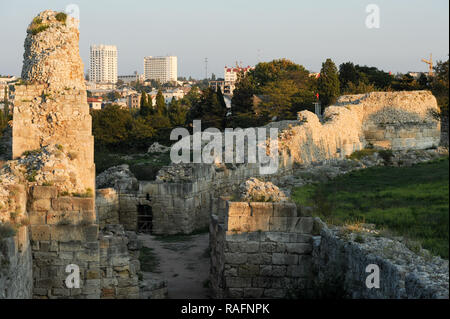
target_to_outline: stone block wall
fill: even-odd
[[[314,241],[313,253],[315,298],[360,299],[449,299],[449,283],[448,262],[437,257],[425,258],[412,252],[402,244],[390,239],[364,236],[364,243],[341,238],[337,234],[336,230],[332,230],[325,227]],[[366,279],[369,274],[366,270],[367,265],[377,265],[380,271],[379,288],[367,288]]]
[[[286,202],[274,203],[264,203],[228,202],[222,201],[219,205],[219,210],[213,215],[210,230],[211,256],[211,281],[215,298],[298,298],[310,296],[312,287],[312,243],[314,227],[314,219],[310,217],[302,217],[298,212],[295,204]]]
[[[33,293],[34,298],[100,298],[100,262],[98,232],[99,228],[96,223],[95,204],[94,198],[85,198],[61,196],[57,187],[47,186],[33,186],[30,190],[27,209],[29,213],[31,226],[31,237],[33,260],[33,276],[34,280]],[[76,264],[80,270],[80,288],[68,289],[65,284],[65,280],[70,273],[66,273],[66,267],[71,264]]]
[[[101,233],[99,238],[100,242],[100,260],[101,282],[101,299],[139,299],[140,297],[138,273],[140,266],[138,259],[139,251],[139,245],[137,240],[137,236],[133,233],[126,234],[122,225],[107,225]]]
[[[96,195],[95,202],[98,222],[100,229],[104,228],[107,224],[119,224],[119,197],[115,189],[111,188],[104,189],[96,189]]]
[[[28,227],[24,226],[18,229],[16,236],[2,239],[0,239],[0,299],[30,299],[32,296],[33,285],[31,248],[29,240]]]
[[[140,193],[144,196],[148,193],[153,211],[153,232],[156,234],[171,234],[182,233],[187,234],[197,230],[208,228],[211,212],[216,210],[216,199],[224,195],[233,193],[239,186],[242,182],[251,177],[269,178],[273,180],[292,172],[292,163],[289,156],[285,154],[280,161],[280,168],[276,174],[268,176],[261,176],[258,165],[254,164],[249,164],[234,166],[231,168],[202,164],[192,165],[192,177],[189,181],[166,182],[159,181],[142,183]]]

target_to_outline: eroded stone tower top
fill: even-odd
[[[61,12],[55,12],[48,9],[35,17],[28,27],[24,47],[25,48],[22,75],[23,80],[36,84],[46,84],[53,88],[67,88],[84,90],[85,88],[83,65],[79,52],[79,39],[78,20]]]

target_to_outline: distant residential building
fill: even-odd
[[[144,80],[144,75],[142,74],[137,74],[137,71],[135,74],[131,75],[124,75],[118,76],[118,80],[120,80],[124,82],[126,84],[130,84],[133,82],[138,82],[136,81],[143,82]]]
[[[132,109],[136,109],[140,108],[140,104],[141,94],[129,94],[127,98],[127,104],[128,108]]]
[[[89,81],[96,83],[111,83],[115,84],[118,78],[117,73],[117,47],[112,45],[92,45],[90,48],[90,58]]]
[[[155,57],[149,56],[144,58],[144,76],[145,80],[153,80],[158,81],[163,84],[170,82],[177,82],[178,77],[177,73],[177,57],[175,56]]]
[[[101,110],[102,108],[103,99],[100,97],[91,97],[93,98],[88,98],[87,100],[90,108],[94,110]]]
[[[226,95],[232,96],[235,88],[236,83],[238,80],[240,74],[245,74],[254,68],[249,66],[245,67],[234,67],[230,68],[225,65],[224,72],[224,79],[209,82],[209,86],[216,90],[216,91],[220,88],[223,94]]]
[[[185,91],[180,88],[176,88],[178,89],[170,89],[162,92],[166,105],[170,104],[173,98],[176,98],[174,99],[178,100],[182,99],[185,95]],[[148,94],[152,97],[153,105],[157,104],[156,103],[156,96],[158,92],[159,91],[153,91]]]

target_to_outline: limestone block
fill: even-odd
[[[50,227],[49,225],[31,225],[31,239],[34,241],[49,241],[51,232]]]
[[[297,217],[297,208],[295,204],[296,203],[294,203],[275,202],[273,205],[274,212],[273,215],[275,217]]]
[[[260,298],[263,296],[264,290],[263,288],[244,288],[244,292],[243,297],[246,298]]]
[[[231,277],[225,277],[225,281],[226,287],[231,288],[248,288],[252,287],[252,278]]]
[[[247,262],[247,254],[243,253],[226,253],[224,254],[225,260],[225,262],[231,264],[243,264]]]
[[[45,225],[46,223],[46,214],[48,214],[44,211],[38,212],[32,211],[29,213],[30,223],[30,224],[35,225]]]
[[[58,195],[58,189],[57,187],[49,186],[33,186],[31,189],[31,194],[34,199],[49,199],[56,198]]]
[[[72,198],[73,210],[86,211],[94,211],[95,209],[95,202],[93,198],[78,198],[74,197]]]
[[[244,265],[240,265],[238,271],[238,275],[241,277],[253,277],[259,275],[259,265],[249,264],[242,264]]]
[[[299,243],[286,243],[287,252],[289,253],[300,254],[308,254],[312,252],[312,246],[311,244]]]
[[[31,210],[39,212],[40,211],[47,211],[51,209],[51,200],[49,199],[36,199],[38,200],[34,200],[31,204]]]
[[[58,211],[69,211],[73,210],[73,205],[72,198],[70,197],[58,197],[60,198],[56,198],[52,199],[52,206],[53,210]]]
[[[285,297],[286,293],[285,289],[265,289],[264,292],[263,297],[267,298],[280,299]]]
[[[275,265],[294,265],[298,264],[298,255],[288,254],[278,253],[274,253],[272,256],[272,263]]]
[[[251,215],[251,211],[250,206],[248,203],[244,202],[227,202],[228,208],[228,215],[229,217],[236,216],[249,216]]]

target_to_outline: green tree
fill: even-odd
[[[322,65],[322,66],[318,83],[318,88],[320,96],[321,101],[323,106],[327,106],[333,104],[336,100],[340,93],[340,86],[338,74],[337,69],[335,63],[331,59],[327,59]]]
[[[180,104],[182,103],[174,97],[171,102],[168,109],[168,113],[170,121],[172,127],[180,126],[184,126],[186,123],[186,117],[188,109]]]
[[[145,91],[142,91],[141,99],[140,104],[141,102],[140,111],[139,115],[145,118],[152,114],[152,104],[151,106],[152,101],[151,96],[147,95]]]
[[[344,92],[349,88],[350,83],[357,84],[359,81],[358,73],[353,63],[349,62],[345,62],[347,63],[342,63],[339,67],[339,78],[341,91]]]
[[[443,120],[448,121],[449,107],[449,59],[446,61],[438,61],[434,67],[435,75],[431,81],[431,89],[436,98],[441,111],[441,115],[443,116]]]
[[[292,118],[293,101],[294,95],[299,91],[295,84],[292,80],[281,80],[268,83],[262,90],[262,94],[263,98],[261,103],[257,106],[256,111],[259,116],[270,119],[273,117],[277,117],[278,120],[283,119]]]
[[[156,113],[159,115],[163,115],[167,114],[166,105],[165,100],[163,94],[161,90],[159,90],[156,96]]]

